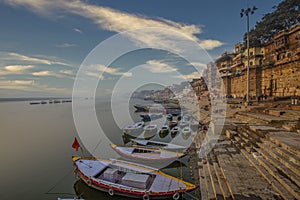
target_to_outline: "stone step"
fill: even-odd
[[[255,134],[257,133],[253,131],[247,131],[247,133],[242,132],[241,135],[247,138],[247,136],[251,136],[254,141],[252,140],[251,139],[252,143],[254,149],[264,156],[265,159],[275,167],[283,173],[290,179],[291,179],[293,183],[294,181],[299,188],[300,185],[300,181],[298,167],[294,166],[288,161],[286,161],[284,157],[281,157],[272,152],[269,148],[262,143],[258,142],[258,141],[261,141],[261,137]],[[257,141],[256,144],[254,145],[255,140]],[[272,158],[268,157],[272,155]],[[246,140],[245,138],[244,141]]]
[[[242,112],[238,112],[238,116],[245,116],[249,118],[256,119],[263,122],[271,123],[275,123],[280,124],[285,122],[289,120],[288,119],[280,117],[273,116],[265,114],[258,113]]]
[[[237,148],[241,149],[241,152],[246,159],[254,166],[257,170],[267,181],[280,196],[284,199],[294,199],[294,195],[292,195],[290,191],[294,191],[291,188],[287,189],[285,188],[289,185],[285,183],[282,178],[278,178],[278,176],[275,177],[275,173],[271,170],[270,169],[270,167],[265,167],[269,165],[263,161],[263,157],[261,156],[257,153],[255,154],[252,152],[247,151],[243,149],[244,148],[239,145],[239,140],[235,140],[235,144],[237,145]],[[286,187],[284,187],[284,183],[285,185]],[[272,166],[271,168],[274,169]]]
[[[300,166],[300,159],[296,156],[285,149],[265,139],[262,139],[262,142],[266,145],[273,149],[274,151],[275,152],[276,152],[287,159],[289,161],[293,163],[298,167]]]
[[[230,192],[234,199],[267,199],[270,195],[270,190],[264,190],[270,186],[249,162],[243,157],[239,151],[233,144],[226,141],[226,143],[218,143],[213,150],[216,156],[222,174],[228,183],[229,187],[228,188]]]
[[[207,164],[208,161],[204,161],[203,164],[203,174],[205,178],[206,187],[207,195],[207,199],[216,199],[215,196],[214,190],[213,187],[213,182],[211,180]]]
[[[263,123],[267,124],[267,122],[262,120],[260,120],[256,118],[251,117],[237,113],[233,116],[236,118],[236,119],[244,123],[248,123],[259,124],[263,124]]]
[[[251,163],[262,176],[268,182],[272,188],[273,189],[269,189],[276,199],[280,199],[280,197],[286,200],[294,199],[294,198],[279,182],[270,174],[262,167],[260,165],[256,159],[255,161],[255,158],[245,150],[241,148],[241,152],[246,159]]]
[[[271,156],[268,150],[266,152],[264,149],[260,148],[254,148],[259,154],[263,156],[263,157],[267,162],[275,167],[279,173],[284,174],[285,177],[289,179],[291,183],[294,183],[297,187],[296,187],[296,191],[298,186],[299,193],[300,191],[300,177],[287,167],[278,160]]]
[[[262,148],[269,148],[270,150],[269,152],[273,157],[281,162],[291,169],[294,173],[299,174],[300,174],[300,160],[297,159],[299,158],[295,158],[294,155],[285,150],[269,141],[268,141],[264,139],[262,141],[265,146],[266,147],[260,146]]]
[[[215,174],[218,180],[219,186],[225,200],[231,200],[232,198],[232,197],[228,188],[228,183],[222,174],[222,173],[219,166],[217,162],[217,160],[215,156],[213,150],[210,154],[210,157],[212,161]]]
[[[259,163],[259,164],[267,170],[269,174],[270,174],[286,189],[294,198],[299,199],[300,199],[299,189],[295,188],[295,186],[290,180],[285,177],[280,173],[277,170],[274,166],[273,166],[261,156],[255,156],[255,158]]]
[[[202,160],[198,162],[198,166],[199,172],[198,170],[199,177],[200,191],[201,199],[204,200],[208,200],[208,198],[206,186],[206,182],[204,173],[203,168],[203,162]]]
[[[207,164],[208,173],[209,171],[210,178],[212,185],[213,190],[214,192],[215,198],[219,200],[224,199],[225,199],[221,191],[219,183],[214,170],[213,169],[213,164],[212,160],[211,160],[209,155],[207,156],[206,157],[207,161],[206,166]]]
[[[273,132],[274,131],[270,132],[266,135],[266,139],[283,148],[291,153],[295,155],[300,159],[300,136],[298,133],[285,131]]]

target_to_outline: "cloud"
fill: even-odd
[[[104,76],[99,73],[93,72],[87,72],[89,71],[85,72],[85,76],[86,75],[90,77],[95,78],[100,80],[104,80],[106,78]]]
[[[3,69],[0,69],[0,75],[18,74],[23,74],[27,72],[29,68],[30,69],[34,68],[34,66],[30,65],[7,65],[9,66],[4,66]]]
[[[62,74],[73,76],[74,74],[74,72],[70,70],[60,70],[59,72]]]
[[[34,66],[30,65],[8,65],[10,66],[5,66],[4,69],[11,72],[22,72],[32,68],[34,68]]]
[[[105,78],[104,73],[115,76],[120,76],[131,77],[132,75],[132,73],[130,72],[123,72],[119,71],[122,69],[118,68],[107,67],[104,65],[99,64],[95,64],[87,67],[86,71],[84,73],[89,76],[91,77],[98,78],[101,80],[104,80]]]
[[[35,84],[34,80],[0,80],[0,86],[16,85],[33,85]]]
[[[206,40],[200,40],[196,35],[202,33],[202,31],[198,25],[175,22],[167,19],[159,18],[150,18],[145,16],[127,13],[111,8],[89,4],[85,1],[80,1],[54,0],[50,1],[46,0],[4,0],[4,2],[13,6],[22,6],[26,7],[32,11],[44,15],[56,16],[57,12],[66,12],[79,15],[86,18],[90,19],[102,29],[120,33],[119,32],[136,29],[142,29],[138,34],[135,34],[128,33],[129,38],[133,39],[137,43],[149,45],[156,48],[173,47],[172,41],[165,39],[171,31],[167,31],[166,34],[158,34],[154,32],[143,31],[143,28],[155,27],[182,33],[187,37],[196,41],[204,48],[209,50],[221,46],[223,43],[219,41],[210,39]]]
[[[57,73],[52,71],[44,70],[45,71],[41,71],[33,72],[32,74],[33,76],[42,77],[49,77],[64,78],[74,78],[69,76],[74,74],[72,74],[73,72],[69,70],[62,70]]]
[[[26,90],[31,86],[35,85],[35,81],[33,80],[0,80],[0,89],[13,89]]]
[[[217,47],[219,47],[223,45],[224,43],[221,42],[217,40],[213,40],[210,39],[206,40],[200,41],[200,46],[205,49],[207,50],[211,50]]]
[[[50,87],[47,85],[43,85],[38,83],[33,80],[0,80],[0,89],[8,89],[10,92],[8,93],[2,90],[0,93],[6,95],[11,94],[11,89],[12,90],[19,90],[31,92],[51,92],[56,93],[58,92],[64,94],[70,93],[71,90],[70,90],[66,88],[62,88]]]
[[[28,56],[13,52],[4,52],[5,55],[1,55],[1,59],[6,60],[19,61],[26,62],[34,64],[54,65],[56,65],[71,66],[68,64],[63,62],[55,61],[48,59],[33,57]]]
[[[62,48],[66,48],[78,46],[76,44],[68,43],[61,43],[63,44],[59,44],[55,45],[55,47]]]
[[[79,28],[75,28],[72,30],[81,34],[83,34],[82,30],[78,29]]]
[[[201,77],[201,73],[197,72],[192,72],[194,73],[183,75],[184,74],[174,77],[176,78],[188,80],[196,78],[200,78]]]
[[[128,77],[132,76],[132,73],[130,72],[120,72],[120,70],[122,69],[118,68],[107,67],[103,65],[95,65],[95,69],[100,72],[102,72],[112,75],[120,76],[124,76]]]
[[[159,60],[151,60],[147,61],[147,62],[145,66],[142,66],[150,71],[150,72],[155,73],[169,73],[177,71],[179,69],[170,66],[170,65]]]

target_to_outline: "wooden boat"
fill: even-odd
[[[176,126],[172,128],[171,131],[171,137],[173,138],[180,132],[180,128],[177,126]]]
[[[109,160],[89,158],[72,157],[73,162],[76,174],[89,186],[98,190],[108,192],[109,195],[119,195],[127,197],[136,198],[147,200],[152,199],[178,199],[183,192],[189,192],[194,190],[198,187],[191,183],[189,183],[175,177],[165,174],[157,169],[125,161],[117,160]]]
[[[28,104],[33,105],[37,105],[41,103],[39,102],[31,102]]]
[[[182,136],[184,140],[185,138],[185,140],[189,138],[191,134],[191,130],[190,127],[186,126],[188,127],[184,127],[181,132],[182,132]]]
[[[141,135],[141,134],[143,130],[143,128],[145,124],[142,120],[141,122],[137,122],[133,124],[128,125],[123,128],[123,133],[124,133],[130,136],[135,137],[139,137],[137,136]]]
[[[163,115],[160,113],[152,113],[150,114],[144,114],[140,115],[142,118],[142,120],[147,122],[148,121],[149,121],[161,118]]]
[[[156,141],[146,140],[132,139],[131,141],[136,144],[153,148],[168,149],[185,149],[186,147],[174,144],[162,142]]]
[[[168,125],[163,125],[159,131],[159,134],[160,138],[164,138],[165,137],[169,134],[170,130]]]
[[[168,114],[167,113],[166,118],[168,121],[172,121],[173,119],[173,115],[172,114]]]
[[[181,129],[185,127],[189,126],[189,122],[185,121],[181,121],[179,125]]]
[[[178,121],[176,120],[171,121],[169,123],[169,127],[172,128],[178,125]]]
[[[199,121],[198,121],[194,119],[193,119],[190,124],[190,128],[194,131],[197,131],[198,130],[200,126],[199,125]]]
[[[150,148],[145,147],[133,146],[119,146],[112,144],[111,145],[112,149],[116,151],[119,155],[132,159],[138,160],[155,161],[170,161],[175,160],[178,158],[185,156],[185,154],[166,150]]]
[[[157,125],[155,124],[148,124],[150,125],[146,125],[144,128],[144,138],[154,137],[152,136],[156,135],[157,131]]]

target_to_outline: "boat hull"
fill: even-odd
[[[110,196],[118,195],[116,196],[120,196],[127,197],[134,199],[143,199],[143,198],[145,194],[144,192],[142,193],[133,192],[119,190],[118,188],[114,188],[106,187],[103,185],[97,185],[93,183],[91,184],[89,184],[89,179],[87,179],[79,174],[80,179],[88,186],[95,189],[103,192],[107,192],[109,195],[109,191],[111,188],[114,192],[114,194]],[[172,197],[176,194],[173,192],[169,194],[159,195],[155,195],[149,194],[149,199],[175,199]],[[178,192],[179,195],[182,196],[182,193],[184,192]]]
[[[73,161],[75,168],[75,172],[78,177],[79,178],[88,186],[97,190],[105,192],[109,192],[107,193],[112,196],[116,195],[138,199],[145,199],[145,194],[148,198],[147,199],[174,199],[174,195],[179,196],[184,192],[188,192],[196,189],[198,187],[197,186],[187,183],[185,184],[189,184],[189,189],[179,189],[170,191],[158,192],[147,192],[146,190],[142,189],[137,189],[130,187],[119,187],[117,186],[113,183],[108,182],[104,182],[98,179],[93,178],[93,177],[86,174],[81,171],[77,164],[77,161],[82,163],[82,159],[78,157],[73,157]],[[148,169],[141,166],[140,165],[141,172],[147,170],[154,171],[152,170],[156,171],[158,169],[150,168]],[[83,159],[83,161],[86,160],[98,160],[96,159],[90,158],[92,159]],[[156,172],[157,177],[160,173],[162,175],[164,174],[160,172]],[[163,175],[167,177],[169,176],[167,175]],[[129,163],[129,165],[133,165],[131,164]]]

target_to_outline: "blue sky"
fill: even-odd
[[[219,0],[202,1],[196,0],[185,1],[173,0],[156,1],[152,0],[139,1],[135,0],[128,1],[120,0],[111,1],[105,0],[101,1],[91,0],[80,1],[56,0],[49,1],[45,0],[0,0],[0,24],[1,28],[0,39],[0,97],[61,96],[70,96],[77,70],[89,52],[97,45],[114,34],[132,29],[155,26],[178,31],[199,42],[208,52],[210,56],[214,59],[226,51],[231,51],[234,44],[242,40],[246,27],[246,21],[239,16],[240,9],[255,5],[259,10],[250,18],[252,27],[264,14],[273,10],[273,6],[278,4],[281,0],[229,0],[225,1]],[[166,68],[166,63],[162,63],[162,56],[166,61],[166,55],[155,57],[147,56],[138,64],[148,64],[149,66]],[[117,61],[118,65],[115,70],[111,70],[105,73],[105,80],[112,80],[108,77],[119,77],[127,73]],[[146,43],[158,42],[163,45],[164,40],[142,36],[136,39]],[[131,62],[124,60],[124,66],[130,65]],[[193,72],[187,70],[186,76]]]

